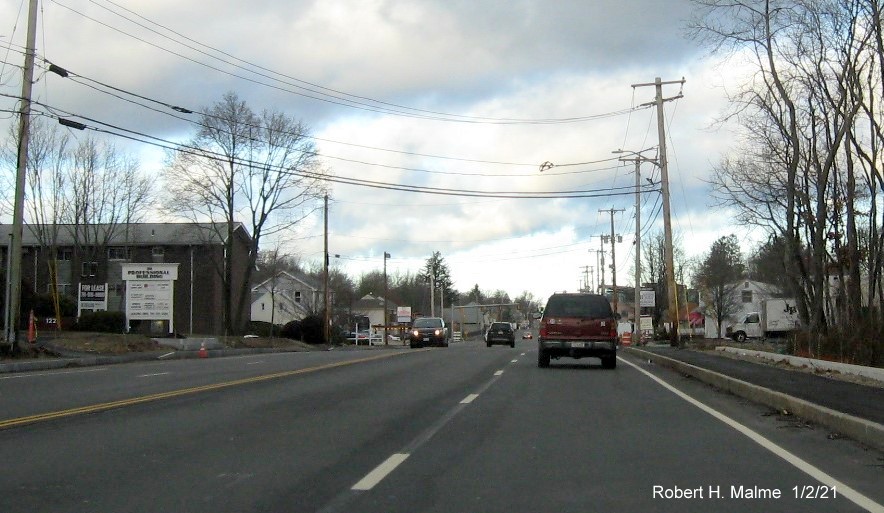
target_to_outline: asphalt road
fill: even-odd
[[[0,512],[19,512],[465,512],[722,511],[818,512],[884,511],[884,455],[847,440],[829,439],[829,434],[626,355],[615,370],[602,370],[597,359],[554,361],[549,369],[537,369],[535,342],[518,340],[516,349],[467,342],[445,349],[413,350],[403,349],[270,354],[231,358],[143,363],[4,376],[0,380]],[[751,499],[751,493],[775,496]]]

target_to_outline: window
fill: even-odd
[[[81,277],[95,277],[97,273],[98,267],[98,263],[93,261],[91,262],[83,262],[82,266]]]
[[[295,291],[294,296],[295,301],[296,303],[300,303],[301,301],[301,291]]]
[[[751,290],[743,290],[742,293],[742,302],[745,303],[751,303],[753,300],[753,294]]]
[[[758,313],[753,313],[748,315],[745,322],[748,324],[749,323],[758,323],[760,322]]]
[[[128,248],[124,247],[108,247],[108,260],[128,260]]]
[[[164,248],[161,246],[153,246],[151,252],[152,256],[156,257],[160,257],[164,256]]]
[[[261,310],[264,311],[265,309],[265,303],[262,302],[261,305]]]
[[[59,248],[56,252],[56,257],[57,261],[72,261],[72,253],[73,253],[71,248]]]
[[[71,293],[71,285],[68,283],[58,283],[57,288],[59,296],[69,296]],[[52,285],[47,283],[47,293],[52,294]]]

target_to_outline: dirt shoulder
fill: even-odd
[[[101,355],[119,355],[131,353],[172,350],[159,344],[151,337],[139,334],[121,334],[65,331],[54,333],[39,333],[38,338],[38,343],[33,346],[26,345],[28,352],[35,356],[39,354],[52,353],[53,348],[78,353]],[[197,338],[213,338],[229,349],[266,348],[285,349],[297,351],[306,351],[321,350],[325,347],[314,346],[295,340],[276,337],[272,338],[266,337],[247,338],[239,337],[208,337],[194,337]]]

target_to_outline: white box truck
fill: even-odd
[[[743,342],[748,338],[783,337],[796,330],[800,327],[800,320],[795,299],[763,299],[760,312],[748,312],[741,322],[727,327],[727,336],[738,342]]]

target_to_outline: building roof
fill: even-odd
[[[353,308],[356,310],[384,309],[384,299],[380,297],[377,297],[367,294],[353,304]],[[388,309],[393,309],[398,306],[393,302],[388,300],[387,305]]]
[[[75,245],[75,233],[79,232],[81,241],[104,241],[109,230],[113,231],[107,244],[112,246],[191,245],[222,245],[225,239],[226,232],[224,223],[120,223],[115,225],[109,224],[83,225],[63,224],[57,225],[57,244],[63,246]],[[27,246],[41,246],[39,234],[41,226],[48,230],[52,225],[36,225],[26,224],[23,228],[22,245]],[[0,237],[8,239],[12,231],[12,224],[0,224]],[[234,226],[234,231],[251,240],[251,238],[243,224],[238,222]]]
[[[291,272],[289,271],[279,271],[275,276],[278,285],[281,278],[300,282],[310,289],[316,291],[320,290],[320,286],[309,276],[302,272],[298,271]],[[262,288],[271,283],[275,278],[272,276],[254,286],[252,290],[256,291],[260,288]]]

